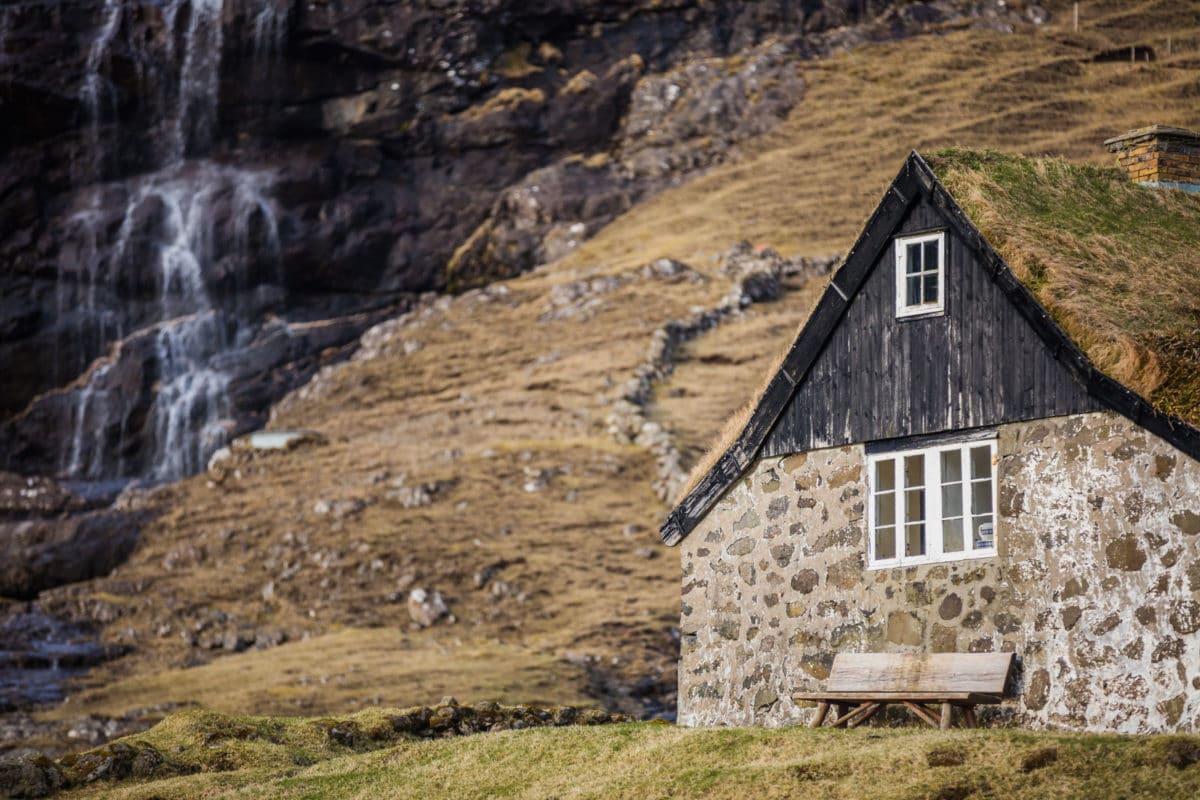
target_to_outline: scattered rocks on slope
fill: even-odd
[[[422,628],[431,626],[444,618],[453,621],[449,609],[440,593],[435,590],[430,591],[423,588],[416,588],[410,592],[407,603],[408,612],[414,624]]]
[[[31,477],[0,471],[0,520],[9,519],[26,519],[32,516],[43,516],[84,510],[89,504],[83,499],[73,494],[56,481],[45,477]]]
[[[518,730],[537,727],[577,725],[597,725],[632,721],[633,717],[593,708],[581,709],[569,706],[543,707],[528,705],[504,706],[491,702],[482,702],[471,705],[460,705],[450,697],[433,708],[418,708],[390,717],[395,732],[428,738],[453,736],[507,730]]]

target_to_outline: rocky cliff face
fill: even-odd
[[[234,434],[262,423],[265,406],[353,343],[364,327],[408,304],[414,293],[480,283],[560,256],[642,197],[728,157],[735,143],[769,128],[798,102],[803,90],[795,61],[857,42],[900,36],[964,14],[1005,17],[999,3],[899,3],[882,0],[721,2],[626,0],[360,2],[356,0],[87,0],[77,3],[22,3],[0,9],[0,112],[7,122],[0,133],[0,447],[9,468],[93,481],[136,476],[167,479],[197,471],[215,448]]]

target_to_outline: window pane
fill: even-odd
[[[936,303],[938,300],[938,286],[937,273],[926,273],[924,276],[924,292],[923,297],[925,303]]]
[[[895,541],[895,527],[887,527],[885,528],[878,528],[875,532],[875,559],[888,559],[895,558],[896,554]]]
[[[876,527],[883,527],[895,525],[895,493],[884,493],[876,496],[875,500],[876,504],[875,509],[875,523]]]
[[[923,489],[913,489],[905,492],[905,522],[918,522],[924,520],[925,500]]]
[[[992,515],[973,516],[972,521],[973,540],[975,549],[990,548],[994,547],[994,525]]]
[[[932,240],[924,243],[924,268],[927,270],[935,270],[938,265],[938,240]]]
[[[963,514],[962,501],[963,497],[962,490],[962,485],[960,483],[944,484],[942,488],[942,518],[961,517]]]
[[[990,514],[992,511],[992,486],[990,480],[971,483],[971,513],[977,515]]]
[[[924,485],[924,454],[917,454],[904,457],[904,484],[906,488],[911,487],[919,487]]]
[[[893,458],[876,462],[876,491],[887,491],[895,488],[895,462]]]
[[[963,520],[961,519],[945,520],[943,523],[943,552],[952,553],[963,551]]]
[[[906,247],[906,273],[911,274],[922,271],[921,248],[919,244],[908,244]]]
[[[944,484],[961,481],[962,480],[961,469],[961,451],[957,450],[944,451],[940,454],[941,462],[941,476]]]
[[[921,301],[921,279],[918,274],[917,276],[909,276],[906,280],[907,287],[905,304],[908,306],[919,305]]]
[[[971,476],[974,480],[991,476],[991,447],[986,445],[972,448],[970,452]]]
[[[917,524],[910,524],[905,526],[905,556],[917,556],[925,554],[925,526],[922,522]]]

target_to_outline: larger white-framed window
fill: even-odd
[[[881,568],[995,556],[996,552],[996,515],[997,455],[995,438],[937,444],[921,448],[876,453],[867,455],[869,499],[867,514],[869,536],[868,568]]]
[[[896,287],[896,316],[900,318],[942,314],[945,310],[945,231],[898,237],[894,240]]]

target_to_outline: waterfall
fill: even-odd
[[[223,0],[192,0],[179,81],[178,106],[174,120],[174,138],[170,156],[173,161],[180,160],[190,153],[203,152],[210,146],[216,120],[222,40],[222,22]]]
[[[288,23],[288,7],[268,0],[257,13],[254,18],[253,51],[253,60],[256,74],[261,76],[274,70],[282,51]]]
[[[173,480],[201,470],[209,454],[225,443],[230,426],[229,377],[214,363],[252,338],[256,320],[214,295],[209,283],[218,262],[233,266],[235,287],[242,290],[246,266],[257,259],[278,266],[279,244],[278,222],[267,190],[272,174],[227,166],[208,161],[193,161],[135,179],[111,250],[110,271],[114,277],[124,270],[140,269],[158,287],[151,314],[157,321],[147,331],[153,338],[156,393],[150,410],[154,434],[154,451],[146,477],[156,480]],[[121,469],[122,438],[105,434],[119,424],[122,434],[130,405],[113,397],[115,390],[104,385],[111,368],[106,365],[94,370],[75,396],[70,445],[60,462],[63,478],[105,480]],[[97,273],[81,267],[74,294],[60,293],[78,308],[96,307]],[[83,232],[78,238],[87,243],[98,228],[87,211],[75,215]],[[90,260],[79,256],[76,263],[85,264]]]
[[[105,450],[103,439],[105,426],[100,422],[108,417],[113,399],[109,391],[98,387],[103,386],[103,379],[112,368],[111,363],[101,363],[80,391],[76,395],[72,410],[72,435],[64,474],[72,476],[92,479],[100,477],[102,464],[100,460]]]
[[[90,186],[69,222],[56,285],[56,308],[63,331],[92,346],[79,346],[79,352],[97,352],[118,337],[139,337],[154,391],[145,428],[153,431],[152,453],[135,475],[125,475],[126,427],[134,401],[116,388],[122,378],[111,362],[103,362],[74,390],[68,413],[71,433],[59,453],[60,477],[96,481],[128,476],[170,481],[201,470],[210,454],[225,443],[231,429],[230,376],[220,367],[233,361],[227,356],[252,340],[258,323],[237,297],[251,282],[250,271],[258,268],[254,280],[263,280],[263,264],[274,265],[278,281],[279,235],[269,173],[223,164],[209,157],[216,137],[224,0],[157,0],[166,34],[163,41],[177,79],[164,108],[166,141],[156,169],[132,178]],[[76,179],[90,184],[100,176],[106,148],[100,125],[116,118],[116,96],[108,66],[127,0],[104,0],[102,22],[91,39],[79,95],[85,118],[88,169]],[[274,0],[252,0],[253,64],[271,69],[282,53],[288,9]],[[141,330],[121,330],[117,305],[130,285],[157,286],[156,296],[138,303]],[[56,352],[56,368],[77,375],[87,364],[61,364]]]
[[[103,164],[105,149],[101,140],[101,126],[106,115],[115,118],[116,97],[106,73],[111,43],[120,27],[122,12],[121,0],[105,0],[102,24],[88,51],[85,67],[85,75],[79,90],[79,97],[84,110],[86,128],[87,160],[82,167],[84,171],[79,177],[85,180],[95,180],[99,175]]]

